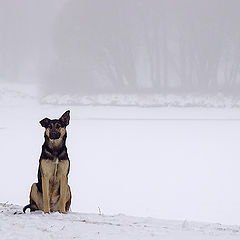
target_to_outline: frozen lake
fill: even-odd
[[[67,109],[71,109],[71,121],[69,126],[67,143],[71,164],[71,169],[69,179],[73,195],[72,210],[91,213],[98,213],[98,206],[104,214],[114,214],[121,213],[138,216],[150,216],[165,219],[174,219],[219,222],[229,224],[239,224],[240,206],[240,194],[239,190],[240,176],[239,172],[240,166],[240,109],[165,108],[106,107],[89,107],[41,105],[32,101],[23,103],[0,104],[0,137],[1,155],[0,182],[0,201],[23,205],[28,203],[28,197],[31,184],[37,179],[38,161],[43,141],[43,129],[38,122],[44,117],[57,118]]]

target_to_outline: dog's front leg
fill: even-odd
[[[68,181],[67,176],[63,176],[65,175],[61,176],[60,183],[60,207],[59,212],[62,213],[66,213],[66,196],[68,184]]]
[[[49,178],[45,176],[42,177],[42,182],[43,198],[43,205],[44,213],[50,213],[50,206],[49,191]]]
[[[50,213],[50,204],[49,187],[50,177],[53,171],[49,160],[41,160],[41,166],[42,182],[43,200],[43,207],[44,213]]]

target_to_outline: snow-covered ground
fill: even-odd
[[[152,218],[148,218],[130,217],[122,214],[112,215],[85,214],[73,212],[64,215],[57,213],[47,214],[45,215],[41,212],[21,214],[21,207],[16,205],[4,204],[0,204],[0,236],[1,240],[29,240],[27,239],[42,240],[53,239],[60,240],[74,239],[95,240],[99,239],[108,240],[135,240],[139,239],[144,240],[154,239],[169,240],[236,240],[240,238],[240,226],[230,226],[219,224],[202,223],[185,221],[174,221],[160,220]]]
[[[28,203],[28,197],[31,184],[36,181],[38,161],[43,140],[43,130],[38,121],[45,117],[58,118],[66,109],[71,109],[71,122],[68,128],[68,138],[67,142],[71,164],[71,169],[69,179],[73,195],[72,212],[98,213],[98,206],[104,215],[124,213],[128,215],[166,219],[178,219],[179,222],[152,220],[157,229],[152,236],[163,236],[167,239],[206,239],[210,239],[214,237],[225,240],[239,237],[238,233],[231,230],[217,230],[219,224],[200,224],[194,225],[191,221],[209,222],[240,225],[240,193],[239,189],[240,177],[239,171],[240,167],[240,108],[145,108],[133,107],[50,105],[40,104],[32,86],[26,86],[20,90],[17,86],[13,89],[7,85],[0,89],[0,135],[1,157],[0,180],[0,202],[6,202],[23,205]],[[99,239],[119,239],[112,234],[119,233],[120,239],[148,239],[152,232],[146,229],[126,227],[128,229],[117,228],[110,220],[120,222],[126,218],[119,214],[113,218],[104,216],[71,213],[65,216],[54,214],[47,217],[40,214],[15,215],[4,213],[5,217],[10,219],[3,224],[16,225],[15,230],[25,224],[21,225],[21,221],[35,224],[35,231],[38,226],[45,230],[41,237],[51,234],[51,226],[60,226],[52,223],[48,224],[43,220],[48,218],[53,222],[63,219],[71,225],[71,219],[84,219],[88,217],[90,222],[101,221],[110,221],[110,224],[86,224],[80,221],[79,232],[83,226],[90,231],[100,228],[108,228],[110,236],[97,235]],[[135,220],[127,217],[127,222],[149,221],[147,219]],[[190,224],[191,231],[182,228],[184,220],[186,225]],[[91,232],[89,239],[98,239],[95,235]],[[169,234],[164,225],[173,230]],[[0,230],[4,231],[4,225],[0,224]],[[182,238],[176,238],[181,231]],[[210,226],[205,228],[201,231],[202,226]],[[58,228],[52,228],[60,232]]]

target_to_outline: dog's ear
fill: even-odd
[[[44,118],[44,119],[40,121],[41,126],[47,128],[48,127],[51,120],[47,118]]]
[[[61,116],[59,120],[66,126],[69,124],[70,118],[70,111],[69,110],[67,111]]]

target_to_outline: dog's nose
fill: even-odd
[[[53,132],[50,132],[50,139],[56,139],[60,138],[60,133],[55,131],[51,131]]]

